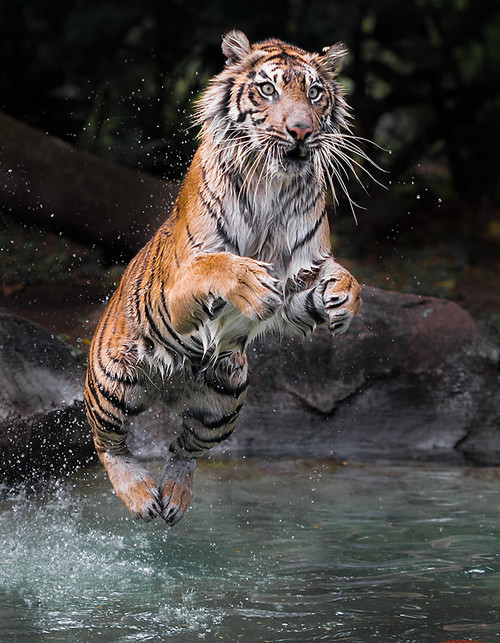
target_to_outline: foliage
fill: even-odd
[[[116,288],[124,270],[123,266],[103,266],[101,252],[71,241],[66,237],[41,230],[7,219],[0,227],[0,272],[1,276],[0,291],[6,297],[22,291],[27,287],[48,284],[54,286],[55,290],[92,285],[99,296],[104,297]]]
[[[497,173],[500,144],[499,95],[500,49],[500,6],[496,0],[380,0],[372,4],[362,0],[310,1],[304,0],[252,1],[250,10],[247,5],[226,0],[144,0],[102,0],[93,2],[46,0],[4,0],[0,5],[0,106],[8,113],[98,154],[167,178],[180,178],[193,152],[194,132],[189,131],[191,104],[211,75],[221,68],[220,35],[234,27],[244,29],[252,40],[274,35],[315,51],[337,40],[343,40],[352,52],[342,72],[356,116],[359,135],[375,140],[391,152],[390,156],[375,149],[370,152],[391,174],[390,181],[404,195],[421,193],[423,185],[443,197],[454,194],[470,200],[500,202]]]

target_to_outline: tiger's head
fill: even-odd
[[[222,50],[227,59],[224,70],[213,78],[198,104],[197,120],[201,127],[201,137],[219,150],[220,158],[229,165],[268,181],[277,177],[283,180],[285,176],[309,178],[315,177],[325,181],[325,174],[331,181],[331,174],[338,174],[337,169],[346,162],[352,168],[349,155],[355,145],[348,126],[348,109],[342,88],[336,79],[336,72],[347,52],[341,42],[324,49],[322,53],[310,53],[276,39],[251,44],[241,31],[232,31],[223,38]]]

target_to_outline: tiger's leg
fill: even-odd
[[[146,523],[160,514],[161,510],[158,490],[156,484],[148,472],[130,452],[126,446],[126,439],[128,431],[127,423],[128,417],[113,404],[113,409],[106,410],[106,404],[102,398],[98,401],[94,393],[93,383],[88,383],[86,393],[86,400],[88,419],[94,434],[94,443],[100,460],[106,470],[110,480],[117,494],[135,518],[142,518]]]
[[[245,353],[235,353],[216,362],[215,366],[206,371],[204,379],[196,389],[187,393],[183,401],[185,405],[181,413],[183,420],[183,432],[174,440],[169,449],[169,459],[166,464],[160,486],[161,501],[163,506],[162,516],[168,524],[174,525],[181,519],[188,507],[192,497],[192,481],[196,458],[230,436],[234,428],[247,391],[248,383],[248,375],[247,359]]]
[[[127,422],[147,407],[141,400],[144,396],[144,384],[138,376],[137,361],[137,353],[132,347],[114,346],[111,339],[107,344],[104,340],[105,321],[102,321],[91,346],[85,391],[85,398],[88,420],[92,428],[95,446],[99,457],[117,494],[135,518],[141,518],[147,522],[159,515],[161,511],[157,486],[148,472],[127,449],[126,440],[128,429]],[[115,338],[119,333],[111,335]]]

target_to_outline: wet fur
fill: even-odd
[[[332,256],[325,202],[325,190],[356,146],[348,127],[347,106],[334,74],[345,52],[338,44],[319,54],[309,53],[274,39],[251,45],[242,32],[232,32],[222,40],[227,67],[213,79],[197,107],[201,141],[170,217],[129,265],[98,326],[90,350],[85,397],[96,449],[117,493],[133,515],[147,521],[159,515],[173,525],[183,516],[191,499],[195,459],[231,435],[246,394],[248,382],[245,348],[254,337],[272,329],[307,335],[325,321],[334,335],[345,332],[361,304],[359,284]],[[183,432],[173,441],[159,488],[126,447],[128,421],[160,397],[183,419]]]

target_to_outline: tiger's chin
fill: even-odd
[[[293,148],[280,155],[279,159],[272,159],[269,163],[269,175],[274,175],[286,181],[292,178],[299,178],[306,181],[314,179],[314,160],[312,152],[306,149]]]
[[[293,149],[285,154],[283,160],[285,167],[293,169],[298,169],[300,170],[310,166],[312,160],[311,155],[308,151],[304,150],[297,149]]]

